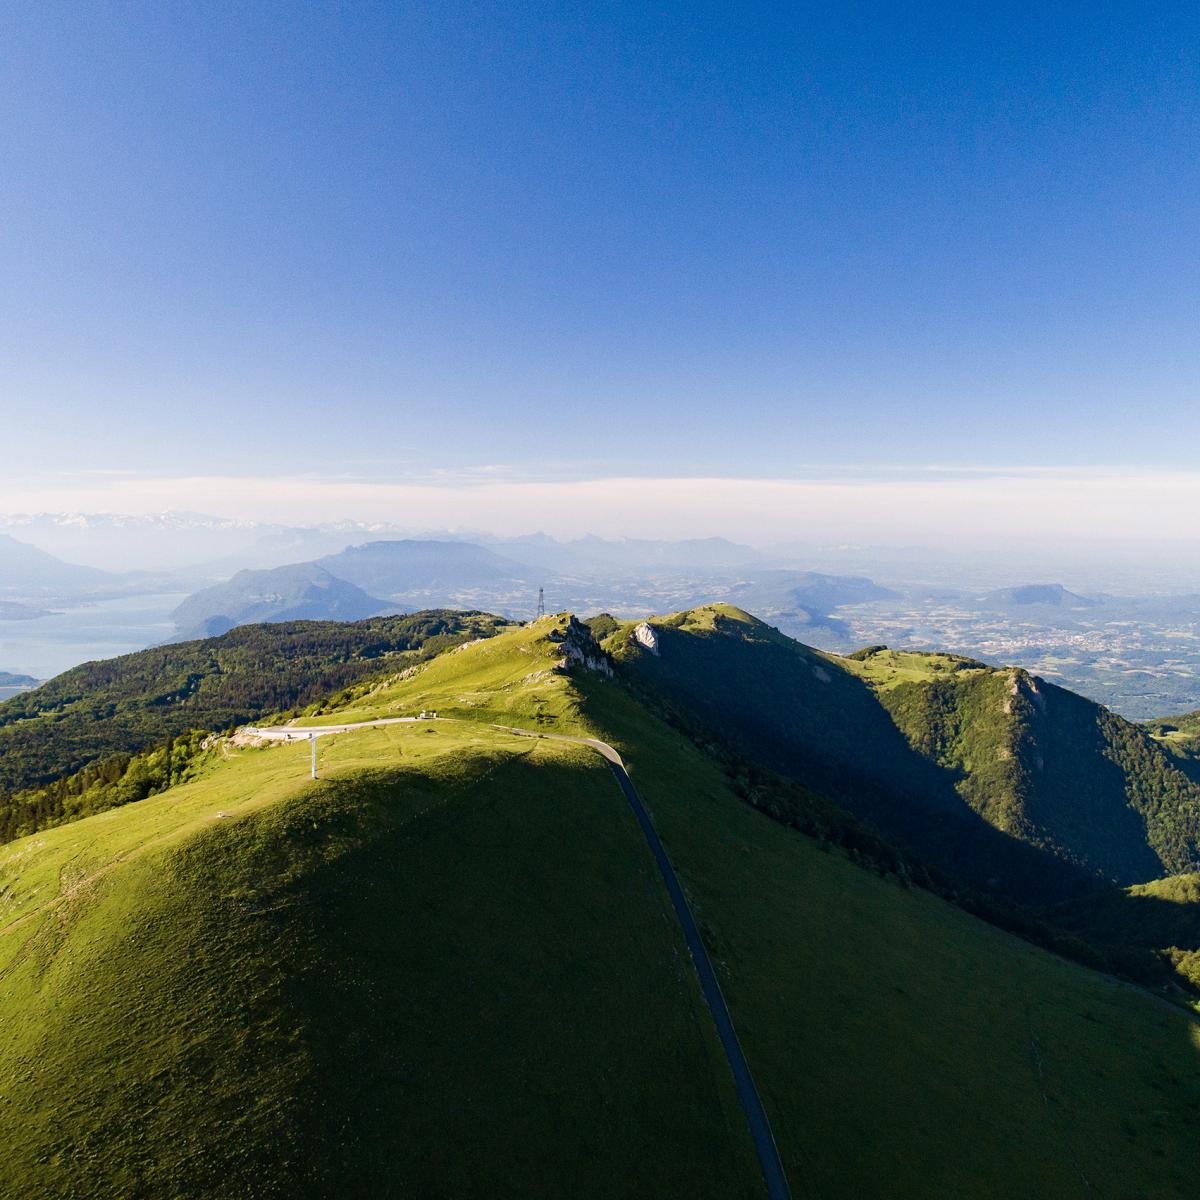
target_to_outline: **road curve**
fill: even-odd
[[[640,828],[661,875],[692,958],[700,986],[730,1066],[738,1098],[747,1120],[760,1164],[769,1200],[791,1200],[790,1188],[764,1106],[743,1051],[709,955],[681,885],[664,846],[617,750],[599,739],[551,733],[493,724],[492,728],[524,737],[578,744],[594,750],[607,760]],[[402,717],[339,725],[300,727],[246,727],[239,732],[272,740],[292,741],[379,725],[421,722],[421,717]],[[426,720],[449,721],[453,718],[430,718]]]

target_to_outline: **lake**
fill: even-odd
[[[169,614],[188,594],[172,592],[119,598],[66,608],[40,618],[18,621],[0,621],[0,670],[46,679],[82,662],[113,657],[165,641],[176,633]],[[15,693],[16,689],[0,689],[0,700]]]

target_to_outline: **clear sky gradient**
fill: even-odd
[[[8,508],[19,504],[15,480],[41,501],[88,469],[177,477],[312,475],[396,484],[487,469],[535,482],[629,476],[785,479],[849,468],[866,476],[946,465],[1200,473],[1200,10],[1193,4],[280,4],[7,5],[0,20],[0,400]]]

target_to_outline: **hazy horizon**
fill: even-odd
[[[1196,23],[1188,8],[1027,15],[940,7],[860,13],[828,9],[478,6],[308,6],[94,7],[66,19],[45,8],[10,14],[0,80],[7,187],[0,195],[0,250],[8,284],[0,298],[0,530],[81,566],[149,573],[154,603],[47,616],[55,596],[10,574],[0,662],[69,661],[71,640],[102,614],[123,648],[160,637],[179,588],[190,593],[241,569],[308,563],[370,536],[481,538],[725,539],[760,551],[753,568],[861,576],[932,593],[1056,582],[1077,593],[1143,597],[1200,595],[1200,351],[1193,139],[1198,79],[1184,48]],[[577,590],[572,599],[652,611],[732,586],[704,572],[622,591],[631,557],[590,561],[615,586]],[[245,537],[199,527],[83,529],[14,517],[32,513],[195,514],[249,524]],[[952,622],[930,623],[928,597],[910,615],[855,612],[858,631],[930,639],[966,637]],[[528,609],[526,590],[416,588],[407,599]],[[1195,631],[1159,614],[1150,658],[1164,672]],[[1109,613],[1107,663],[1125,669],[1124,613]],[[256,524],[322,532],[255,546]],[[805,606],[764,590],[747,594],[767,612]]]
[[[1200,473],[1103,469],[1073,470],[911,468],[867,473],[852,468],[798,478],[646,477],[539,479],[498,470],[410,482],[312,476],[267,478],[216,476],[175,479],[109,474],[28,486],[0,483],[0,515],[79,512],[141,515],[169,512],[196,512],[220,518],[299,526],[355,521],[415,529],[468,529],[508,536],[542,531],[557,537],[728,538],[760,547],[786,541],[966,549],[965,542],[1044,547],[1058,542],[1067,560],[1088,544],[1196,542],[1193,513],[1200,508]]]

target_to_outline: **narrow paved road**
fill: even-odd
[[[632,810],[661,875],[690,952],[702,990],[733,1075],[736,1091],[749,1126],[770,1200],[791,1200],[790,1188],[762,1101],[740,1043],[710,958],[681,885],[664,846],[630,778],[621,757],[612,746],[597,739],[549,733],[493,724],[495,729],[524,737],[581,744],[604,756]],[[326,734],[348,732],[369,726],[418,722],[421,718],[388,718],[352,724],[311,727],[245,727],[242,732],[272,740],[293,741]],[[451,718],[433,718],[445,722]]]

